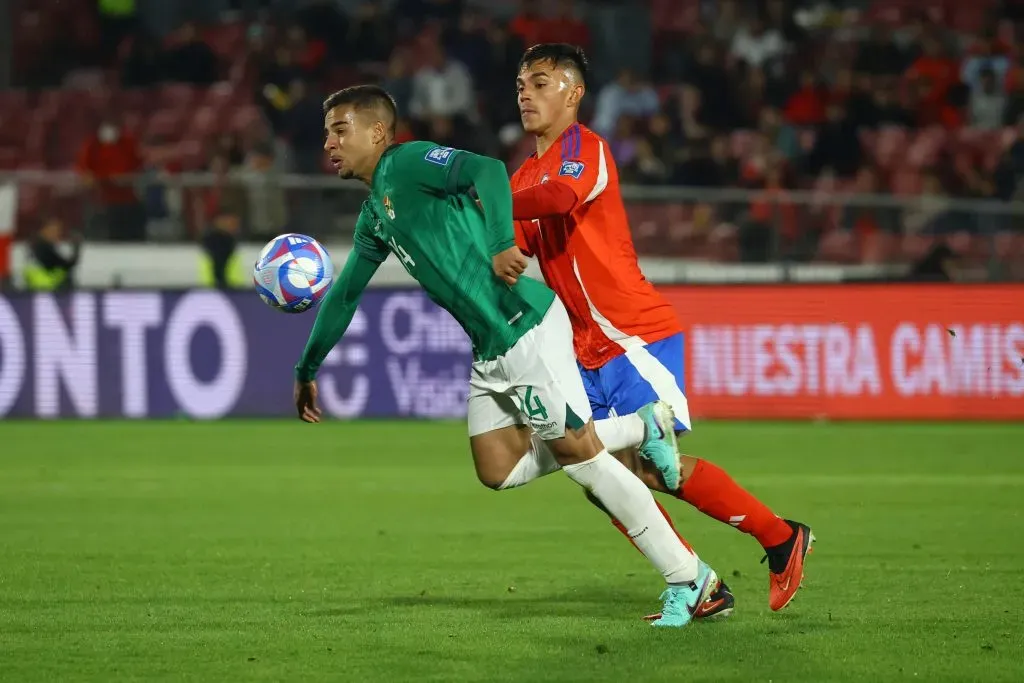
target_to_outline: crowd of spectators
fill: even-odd
[[[585,121],[607,138],[625,183],[745,188],[774,191],[823,187],[878,193],[925,194],[949,197],[1016,199],[1024,173],[1024,56],[1015,45],[1019,2],[994,2],[980,25],[967,32],[922,9],[905,14],[899,23],[875,20],[849,6],[867,7],[872,2],[777,0],[689,1],[700,12],[684,34],[666,34],[653,27],[646,43],[622,49],[650,51],[647,69],[594,75],[582,114]],[[245,17],[244,63],[228,62],[191,22],[166,37],[151,36],[122,21],[119,48],[102,58],[124,87],[146,87],[170,81],[204,85],[228,79],[249,91],[263,114],[267,133],[208,146],[208,169],[322,171],[320,99],[333,88],[368,79],[382,83],[394,95],[402,113],[398,139],[424,138],[505,158],[513,167],[532,151],[532,142],[521,135],[511,81],[523,47],[545,41],[574,42],[595,52],[591,2],[521,0],[507,15],[461,0],[398,0],[393,3],[365,2],[348,11],[332,0],[314,0],[290,15],[266,14]]]

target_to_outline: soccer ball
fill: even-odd
[[[299,234],[283,234],[270,241],[262,250],[254,266],[253,281],[257,292],[263,301],[275,309],[289,313],[301,313],[313,307],[327,293],[333,278],[333,265],[325,248],[313,238]]]

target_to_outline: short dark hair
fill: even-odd
[[[519,71],[538,62],[549,61],[560,67],[569,67],[575,69],[580,75],[582,84],[586,86],[588,74],[588,60],[582,48],[576,45],[565,43],[545,43],[535,45],[526,50],[520,60],[518,67]]]
[[[357,111],[374,109],[381,113],[382,119],[387,126],[391,136],[395,137],[398,117],[395,99],[381,86],[367,84],[348,87],[333,93],[324,100],[323,111],[325,115],[331,110],[341,105],[350,105]]]

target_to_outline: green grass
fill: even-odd
[[[790,609],[774,615],[767,608],[767,578],[757,543],[671,499],[664,502],[700,553],[727,578],[737,596],[737,613],[727,622],[656,632],[638,619],[657,607],[660,579],[562,474],[518,490],[496,494],[475,483],[463,425],[447,423],[334,423],[313,427],[296,422],[166,423],[0,423],[0,680],[5,681],[544,681],[1023,681],[1024,426],[740,424],[702,424],[686,443],[688,451],[714,459],[781,513],[813,524],[819,542],[809,561],[805,586]]]

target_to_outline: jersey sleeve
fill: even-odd
[[[609,167],[613,162],[603,140],[594,135],[583,134],[578,127],[563,138],[561,155],[557,171],[549,180],[569,186],[577,197],[574,209],[597,198],[607,187],[609,180]]]
[[[371,210],[369,202],[365,201],[356,223],[354,234],[354,249],[361,256],[378,264],[384,262],[391,252],[385,243],[373,233],[373,229],[377,219]]]

